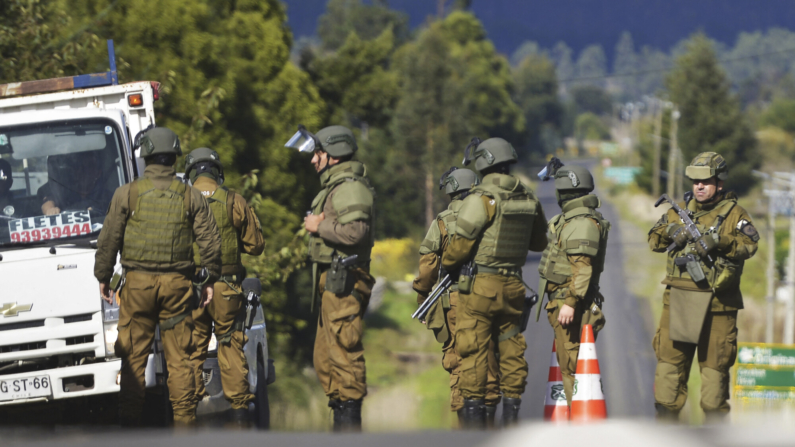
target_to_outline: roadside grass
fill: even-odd
[[[422,324],[409,317],[416,308],[416,295],[400,293],[388,287],[379,307],[365,316],[364,346],[367,371],[368,393],[363,406],[363,427],[365,431],[399,431],[423,429],[450,429],[457,421],[456,415],[449,410],[449,374],[441,367],[441,346]],[[288,431],[328,431],[331,426],[331,411],[327,406],[327,399],[311,366],[299,371],[288,363],[276,359],[277,381],[269,387],[271,399],[272,429]]]
[[[654,209],[653,204],[656,199],[642,191],[635,184],[621,186],[614,185],[601,188],[608,193],[603,196],[616,208],[620,218],[622,246],[624,250],[625,270],[630,291],[639,299],[647,299],[653,314],[653,330],[656,330],[662,309],[662,296],[665,288],[660,282],[664,277],[666,265],[666,257],[662,254],[650,252],[647,242],[647,235],[649,230],[663,213],[666,208]],[[739,342],[764,342],[765,322],[766,270],[768,246],[764,239],[764,216],[751,214],[757,229],[763,231],[757,252],[754,257],[746,262],[741,283],[745,309],[738,314]],[[701,379],[697,356],[692,365],[688,385],[688,401],[679,418],[693,425],[703,424],[703,413],[700,408]],[[740,199],[739,204],[750,213],[760,208],[754,204],[755,197]],[[602,176],[602,168],[597,168],[594,173],[601,185],[610,185]],[[780,318],[775,327],[780,327]]]

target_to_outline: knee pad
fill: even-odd
[[[701,407],[706,412],[724,409],[727,404],[728,394],[728,373],[710,368],[703,368],[701,372],[702,377],[701,396]]]
[[[662,404],[672,404],[676,401],[680,387],[680,377],[679,370],[676,365],[662,362],[658,362],[655,373],[655,388],[654,393],[656,401]]]

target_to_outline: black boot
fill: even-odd
[[[496,405],[485,405],[486,421],[486,429],[494,429],[495,427]]]
[[[521,403],[521,398],[511,398],[503,397],[503,408],[502,419],[504,427],[515,426],[518,422],[518,415]]]
[[[362,399],[359,400],[339,401],[330,401],[328,405],[334,409],[334,432],[361,432],[361,413]]]
[[[661,422],[672,423],[677,423],[679,420],[679,412],[669,409],[661,404],[655,402],[656,415],[656,419]]]
[[[464,407],[458,411],[461,428],[471,430],[485,429],[486,423],[486,408],[484,400],[474,400],[464,399]]]
[[[250,420],[249,416],[248,409],[231,409],[229,415],[229,421],[232,427],[236,428],[245,429],[250,428]]]

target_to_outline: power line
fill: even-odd
[[[628,73],[620,73],[595,76],[576,77],[558,81],[560,83],[565,83],[586,80],[593,80],[613,78],[624,77],[631,77],[655,73],[667,72],[674,68],[674,66],[670,66],[662,69],[651,69]],[[724,63],[756,58],[779,54],[795,53],[795,48],[788,49],[756,54],[718,60],[719,63]]]

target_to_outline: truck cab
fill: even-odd
[[[113,351],[117,336],[118,306],[102,302],[93,272],[97,239],[114,190],[142,175],[144,164],[133,147],[134,136],[155,122],[154,103],[158,98],[158,82],[136,82],[119,85],[116,79],[112,41],[108,41],[111,72],[0,86],[0,411],[5,415],[28,409],[35,411],[59,402],[66,415],[54,421],[71,421],[72,409],[97,407],[94,403],[82,405],[86,398],[99,397],[104,404],[103,419],[113,420],[117,413],[113,400],[119,392],[121,361]],[[170,413],[166,383],[167,372],[161,345],[157,336],[146,369],[147,404],[153,406],[154,423],[166,423]],[[246,351],[250,366],[252,389],[263,388],[274,379],[269,364],[264,319],[257,318]]]

